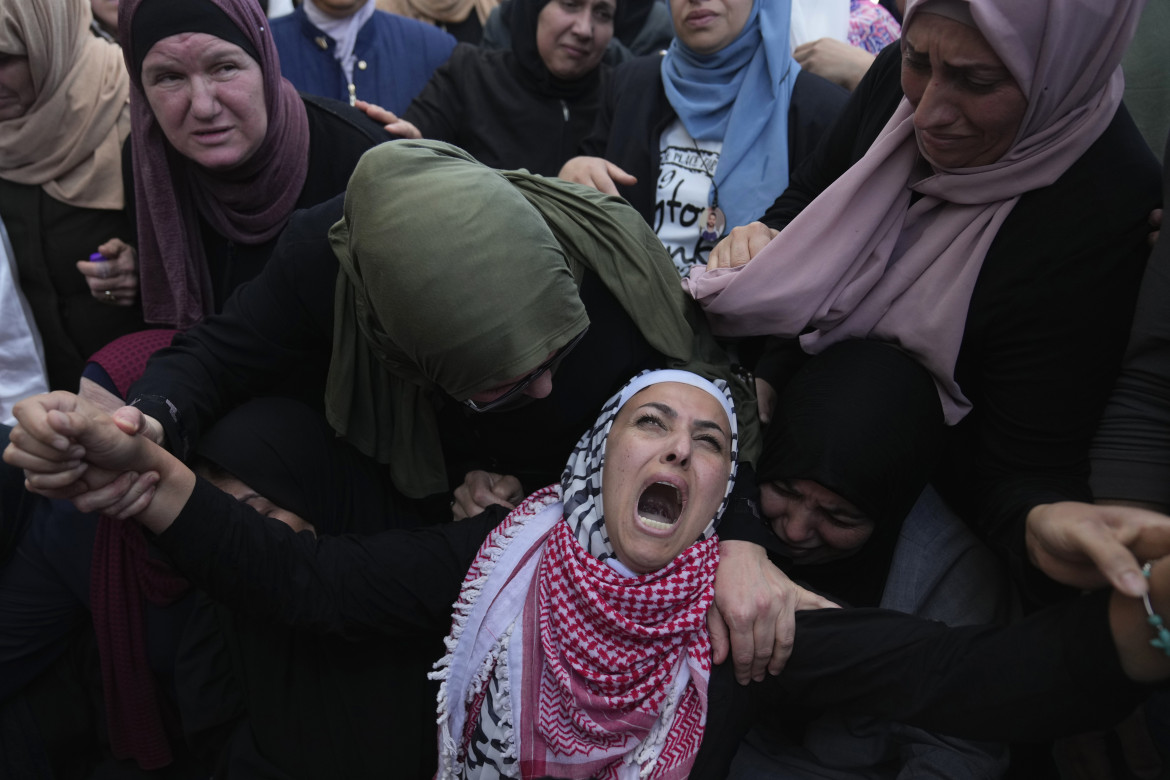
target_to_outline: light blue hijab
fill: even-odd
[[[701,56],[675,38],[663,59],[661,69],[666,96],[690,135],[697,140],[723,140],[723,148],[714,178],[719,191],[719,205],[726,215],[728,227],[742,225],[759,218],[787,186],[789,173],[788,158],[788,114],[791,95],[799,69],[789,50],[791,0],[755,0],[747,22],[735,40],[718,52]]]

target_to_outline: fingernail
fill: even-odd
[[[1144,577],[1137,573],[1130,571],[1122,574],[1121,578],[1123,587],[1123,591],[1129,595],[1136,597],[1140,596],[1148,591],[1148,586]]]

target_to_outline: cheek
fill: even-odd
[[[907,98],[912,107],[917,107],[925,90],[927,81],[926,77],[903,66],[901,73],[901,83],[903,92]]]
[[[856,551],[866,543],[872,534],[873,526],[865,526],[847,529],[832,525],[826,521],[821,528],[821,536],[826,545],[841,553],[848,553]]]
[[[983,117],[982,122],[989,135],[994,137],[996,145],[1006,149],[1015,139],[1023,119],[1027,107],[1022,95],[1017,92],[991,100],[981,101],[981,104],[973,107],[971,112],[976,116]]]
[[[156,88],[144,89],[149,107],[164,134],[173,144],[175,140],[175,133],[182,124],[186,111],[186,101],[181,93],[174,91],[167,91]]]

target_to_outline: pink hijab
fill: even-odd
[[[866,155],[821,194],[747,265],[734,269],[695,269],[683,284],[704,309],[717,335],[761,335],[800,336],[803,350],[814,354],[841,340],[867,338],[892,342],[917,358],[935,377],[948,424],[956,424],[971,408],[953,377],[972,291],[990,243],[1022,194],[1052,184],[1092,145],[1110,123],[1122,99],[1124,82],[1119,63],[1136,27],[1145,0],[909,0],[904,30],[922,10],[973,21],[1014,77],[1029,102],[1017,138],[1001,159],[989,165],[960,169],[923,169],[913,127],[913,109],[904,98]],[[923,196],[911,205],[911,191]]]
[[[230,171],[210,171],[177,154],[166,139],[146,100],[137,62],[147,53],[135,54],[131,20],[143,2],[170,2],[174,0],[122,0],[119,9],[119,33],[131,82],[131,129],[138,231],[138,257],[144,313],[148,322],[167,324],[182,329],[191,326],[213,310],[213,293],[201,235],[199,216],[224,237],[241,244],[258,244],[273,238],[283,229],[299,198],[308,170],[309,133],[306,109],[292,84],[281,77],[277,50],[267,26],[267,20],[255,0],[182,0],[214,6],[224,12],[259,56],[268,122],[267,136],[252,157]]]

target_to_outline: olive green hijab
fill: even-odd
[[[630,315],[649,344],[664,355],[672,367],[687,367],[709,377],[727,378],[726,361],[694,311],[658,238],[626,202],[580,186],[519,171],[498,171],[483,166],[460,149],[440,142],[402,140],[382,144],[363,155],[347,187],[343,219],[330,230],[331,245],[341,264],[335,292],[333,351],[325,397],[327,418],[336,431],[364,453],[389,466],[395,488],[410,497],[449,491],[435,413],[444,394],[459,401],[533,370],[589,324],[577,290],[585,268],[594,272]]]

